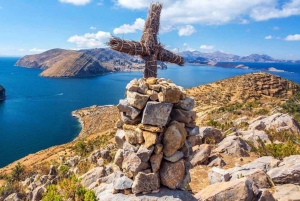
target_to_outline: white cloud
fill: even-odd
[[[113,32],[115,34],[120,34],[135,33],[137,29],[138,30],[143,30],[144,24],[145,24],[145,20],[140,18],[137,18],[133,24],[132,25],[126,24],[123,25],[119,27],[114,29]]]
[[[90,27],[91,30],[95,30],[97,28],[93,26]]]
[[[270,35],[269,35],[264,38],[267,40],[275,38],[274,37]]]
[[[21,48],[19,49],[17,50],[21,52],[25,51],[23,48]]]
[[[91,2],[93,0],[58,0],[63,3],[68,3],[76,5],[84,5]]]
[[[38,53],[46,51],[46,49],[34,48],[33,48],[29,50],[31,52]]]
[[[195,28],[194,27],[190,25],[185,25],[187,26],[177,28],[179,29],[178,34],[180,36],[189,36],[196,32]]]
[[[293,35],[289,35],[285,38],[284,39],[284,40],[289,41],[300,41],[300,34],[297,34]]]
[[[225,0],[221,1],[217,0],[178,0],[174,1],[170,0],[162,0],[159,2],[163,3],[162,20],[167,22],[172,25],[177,24],[212,24],[217,25],[235,22],[238,23],[247,23],[250,21],[259,21],[277,18],[282,18],[300,14],[300,0],[291,0],[287,1],[273,0],[253,0],[249,1],[245,0]],[[115,0],[116,5],[130,9],[144,9],[148,8],[152,0]]]
[[[206,50],[210,50],[214,49],[214,46],[210,45],[202,45],[201,44],[200,49]]]
[[[193,48],[192,48],[186,43],[183,44],[184,49],[182,50],[187,51],[192,51],[190,52],[197,50]]]
[[[105,43],[106,43],[111,36],[112,35],[108,32],[99,31],[96,33],[87,33],[81,36],[77,35],[75,35],[69,38],[67,41],[71,43],[75,43],[76,44],[78,48],[91,48],[102,47],[106,47]]]

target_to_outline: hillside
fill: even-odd
[[[289,175],[285,181],[282,176],[276,176],[283,171],[275,169],[281,167],[299,169],[297,165],[291,166],[292,161],[297,162],[300,152],[300,118],[299,111],[300,89],[299,85],[275,75],[263,73],[251,73],[196,87],[186,89],[187,95],[195,98],[196,124],[199,128],[198,134],[189,135],[187,139],[193,148],[194,154],[191,156],[193,167],[190,171],[191,175],[191,182],[187,189],[197,197],[200,190],[205,197],[219,191],[215,189],[223,189],[237,179],[243,181],[249,177],[259,184],[259,189],[268,189],[277,199],[282,197],[296,195],[292,193],[285,195],[276,193],[282,191],[280,184],[285,184],[297,189],[299,179],[297,175],[293,181]],[[23,182],[24,186],[35,195],[38,191],[30,190],[32,186],[37,185],[36,189],[41,189],[40,179],[34,180],[35,176],[43,179],[50,171],[50,165],[57,169],[59,193],[64,192],[67,188],[64,182],[71,182],[70,174],[74,174],[84,180],[80,184],[89,189],[106,189],[106,183],[115,170],[112,159],[115,155],[116,149],[114,138],[116,130],[114,126],[119,117],[119,113],[115,106],[107,106],[103,107],[93,106],[78,110],[73,113],[81,121],[83,129],[79,138],[67,144],[53,147],[28,156],[0,169],[0,178],[3,185],[9,178],[10,172],[15,172],[18,161],[26,167],[20,179],[23,181],[30,176],[34,182]],[[231,180],[218,187],[211,186],[226,178],[226,174],[230,175]],[[101,196],[102,190],[98,190],[95,195]],[[17,188],[9,192],[20,192]],[[269,170],[260,169],[268,166]],[[229,186],[229,190],[237,188]],[[236,194],[243,191],[238,190]],[[256,140],[260,138],[264,141]],[[47,178],[52,178],[48,174]]]
[[[77,51],[73,50],[55,49],[49,50],[39,54],[25,56],[17,61],[15,65],[17,66],[31,68],[36,68],[44,70],[40,75],[46,77],[83,77],[100,75],[105,73],[117,71],[139,71],[143,70],[144,66],[144,61],[139,58],[140,57],[134,56],[126,55],[107,48],[97,48],[95,49],[90,49]],[[158,61],[158,68],[166,68],[166,65]]]

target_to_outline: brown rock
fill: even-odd
[[[242,178],[242,179],[225,182],[216,183],[205,188],[196,194],[195,196],[198,200],[203,201],[225,201],[223,200],[230,201],[238,201],[236,200],[250,201],[254,200],[259,192],[257,187],[253,181],[246,178]]]
[[[161,92],[159,94],[159,102],[163,102],[176,103],[180,100],[181,94],[181,92],[179,88],[175,86],[161,86]]]
[[[124,155],[124,159],[122,164],[122,168],[126,173],[126,171],[135,174],[140,171],[143,170],[147,169],[149,166],[149,164],[141,161],[141,160],[137,155],[137,154],[133,152],[127,153],[129,154]],[[129,176],[128,173],[127,176]]]
[[[164,159],[170,162],[176,162],[180,160],[182,158],[183,158],[184,155],[183,154],[181,151],[176,151],[172,156],[168,157],[164,157]]]
[[[137,140],[137,142],[140,144],[144,142],[143,131],[141,129],[137,128],[135,129]]]
[[[158,171],[160,168],[161,163],[163,156],[163,154],[161,153],[159,154],[155,154],[151,156],[150,161],[152,169],[152,170],[154,173]]]
[[[161,87],[160,85],[156,84],[154,85],[149,85],[149,89],[153,90],[157,92],[159,92]]]
[[[162,132],[164,131],[164,127],[150,126],[152,125],[139,124],[138,127],[139,128],[142,130],[147,131],[153,132],[157,133]]]
[[[212,148],[212,146],[207,144],[203,144],[199,146],[198,147],[195,151],[194,149],[194,155],[192,157],[191,161],[190,161],[193,167],[199,164],[207,164],[209,156],[211,152]]]
[[[161,144],[155,144],[154,152],[157,154],[160,154],[161,153],[163,149],[163,145]]]
[[[148,77],[150,78],[147,78],[145,82],[146,82],[147,85],[151,85],[156,84],[157,78],[153,77]]]
[[[144,131],[143,130],[143,135],[145,142],[145,147],[148,148],[153,145],[154,145],[157,139],[157,134],[152,132]]]
[[[122,168],[123,158],[124,160],[123,155],[123,149],[119,149],[116,153],[114,161],[114,165],[115,164],[120,168]]]
[[[134,145],[138,143],[137,136],[135,130],[126,130],[124,129],[125,134],[125,138],[127,142]]]
[[[157,173],[152,173],[146,174],[142,172],[139,172],[135,178],[132,187],[132,192],[135,194],[139,193],[144,192],[150,193],[152,190],[156,190],[160,188],[160,184],[159,177]]]
[[[143,162],[147,162],[149,159],[154,149],[154,146],[149,146],[151,147],[147,148],[143,145],[141,145],[137,153],[137,155],[141,160]]]
[[[197,145],[201,145],[202,143],[202,137],[199,135],[195,135],[197,136],[188,136],[187,139],[191,144],[192,148],[193,147]]]
[[[166,157],[169,157],[173,155],[176,151],[182,147],[185,141],[187,135],[184,125],[176,121],[174,121],[170,123],[170,126],[169,126],[164,134],[163,142],[164,146],[163,152]]]
[[[182,159],[174,163],[165,161],[163,161],[161,166],[160,173],[161,183],[166,186],[172,189],[175,189],[179,187],[183,181],[185,176],[185,167],[184,160]]]

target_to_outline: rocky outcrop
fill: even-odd
[[[5,88],[4,87],[0,85],[0,101],[4,100],[5,98]]]
[[[116,134],[115,140],[120,148],[115,157],[115,163],[128,178],[134,180],[131,189],[133,194],[156,192],[163,186],[173,189],[184,189],[190,181],[190,177],[189,170],[191,166],[189,159],[193,151],[190,143],[186,138],[191,135],[197,135],[199,132],[199,128],[195,126],[195,112],[192,110],[194,105],[193,98],[187,97],[183,88],[176,85],[162,78],[147,78],[149,79],[132,80],[126,87],[126,100],[120,100],[118,107],[120,114],[122,123],[118,124],[119,129]],[[207,150],[203,147],[205,157],[204,161],[208,159],[210,148]],[[135,110],[134,115],[133,112],[127,112]],[[156,98],[153,94],[157,94]]]
[[[252,180],[245,178],[241,179],[228,182],[224,182],[216,183],[207,187],[199,192],[194,196],[200,201],[212,200],[215,201],[224,201],[222,200],[231,201],[242,200],[247,201],[251,201],[255,199],[258,195],[259,191],[258,188]]]

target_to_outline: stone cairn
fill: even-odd
[[[183,87],[178,86],[169,80],[167,81],[163,78],[157,78],[152,77],[132,80],[126,87],[126,99],[120,101],[117,107],[120,112],[120,120],[116,123],[117,131],[115,138],[117,145],[119,149],[116,154],[114,162],[120,169],[116,174],[113,182],[114,188],[114,193],[122,192],[126,194],[132,193],[136,194],[141,193],[157,193],[162,185],[172,189],[186,189],[190,181],[190,177],[189,170],[191,167],[189,160],[192,153],[192,149],[191,145],[186,139],[188,135],[193,135],[200,130],[195,124],[196,111],[192,111],[194,104],[194,99],[187,96]]]

